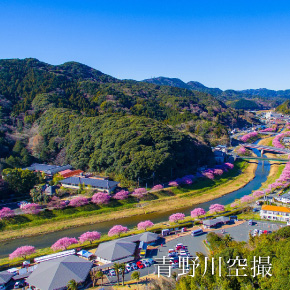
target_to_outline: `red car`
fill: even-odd
[[[143,269],[145,267],[143,263],[140,261],[139,260],[136,264],[139,269]]]

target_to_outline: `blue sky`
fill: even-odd
[[[186,81],[198,81],[210,87],[219,87],[223,89],[242,89],[251,88],[290,89],[290,1],[253,1],[194,0],[164,1],[136,0],[132,1],[64,0],[60,1],[0,0],[0,58],[19,58],[34,57],[52,64],[58,64],[73,60],[86,64],[118,78],[141,80],[147,78],[161,76],[176,77]]]

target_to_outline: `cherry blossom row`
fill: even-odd
[[[201,173],[197,173],[194,175],[187,175],[181,178],[179,178],[173,181],[171,181],[167,184],[170,186],[175,187],[182,185],[189,185],[193,183],[196,179],[205,177],[206,178],[213,180],[215,177],[216,176],[221,176],[223,173],[228,171],[229,170],[234,168],[234,165],[231,163],[225,163],[221,165],[217,165],[213,168],[211,168],[201,171]]]
[[[70,237],[64,237],[55,242],[50,248],[54,251],[65,250],[72,245],[77,244],[82,244],[86,242],[91,242],[101,239],[101,233],[94,231],[91,232],[87,232],[82,234],[78,239]],[[27,245],[18,248],[12,253],[9,256],[10,259],[21,258],[26,259],[26,257],[35,253],[36,251],[35,247]],[[109,237],[118,236],[129,231],[127,227],[120,225],[115,225],[109,230],[108,235]],[[149,228],[153,227],[154,223],[149,220],[139,222],[137,226],[138,230],[142,230],[146,231]],[[210,206],[209,211],[210,214],[214,214],[225,210],[224,206],[220,204],[214,204]],[[185,214],[181,213],[175,213],[170,216],[169,219],[170,222],[178,222],[185,219]],[[199,217],[206,214],[205,210],[201,208],[195,208],[191,213],[191,217],[196,218],[194,217]]]

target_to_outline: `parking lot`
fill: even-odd
[[[206,255],[209,254],[203,242],[206,238],[207,233],[201,234],[203,235],[192,237],[190,234],[183,236],[178,237],[165,243],[157,249],[148,251],[146,258],[153,258],[154,260],[165,257],[168,257],[168,249],[175,249],[175,246],[180,243],[187,247],[187,250],[190,255],[194,257],[196,256],[196,252],[200,252]],[[234,240],[239,241],[249,241],[249,232],[253,233],[254,229],[271,231],[272,232],[280,228],[286,224],[267,221],[255,221],[251,227],[247,221],[239,225],[231,227],[225,229],[224,234],[229,234]],[[140,277],[148,275],[148,274],[157,273],[157,269],[156,264],[142,269],[137,269],[140,273]],[[111,283],[115,283],[117,280],[116,276],[108,276],[108,278]],[[128,272],[130,273],[125,274],[125,281],[130,281],[132,272]],[[221,228],[211,230],[211,232],[221,233]],[[121,274],[120,276],[120,282],[121,280]]]

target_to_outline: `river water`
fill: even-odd
[[[103,222],[96,224],[87,225],[55,232],[33,237],[22,238],[3,242],[0,248],[0,258],[6,257],[10,253],[20,246],[27,245],[32,245],[38,248],[42,248],[51,246],[56,241],[60,238],[67,236],[70,237],[79,237],[83,232],[96,230],[102,233],[107,233],[110,228],[116,224],[120,224],[129,228],[133,228],[141,221],[150,219],[154,223],[168,221],[168,217],[173,213],[177,212],[182,212],[189,216],[191,211],[195,206],[188,206],[177,210],[171,210],[164,212],[159,212],[139,215],[127,218],[121,218],[117,220]],[[198,206],[208,210],[210,205],[214,203],[217,203],[225,205],[231,203],[236,199],[241,198],[242,196],[250,194],[254,190],[259,189],[262,183],[266,181],[270,168],[270,163],[267,161],[260,161],[259,160],[254,179],[248,183],[245,187],[216,199],[212,200],[209,202],[199,204]],[[252,149],[257,156],[260,156],[260,152],[256,149]]]

